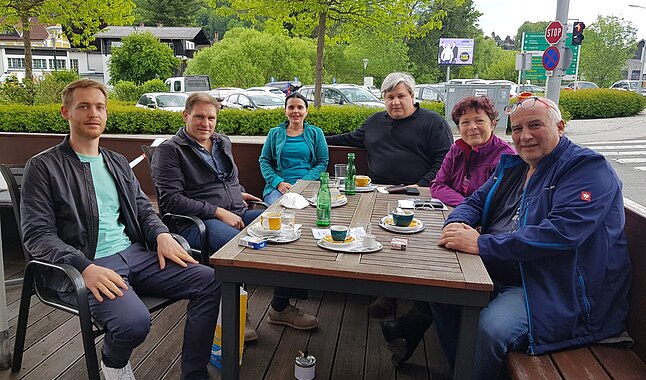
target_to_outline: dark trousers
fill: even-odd
[[[102,361],[107,367],[120,368],[126,365],[133,350],[144,341],[150,329],[151,323],[150,314],[138,295],[147,295],[175,299],[189,299],[182,350],[182,379],[209,379],[207,367],[210,357],[220,298],[220,283],[215,281],[214,268],[192,263],[185,269],[167,259],[165,269],[160,271],[157,253],[148,251],[142,244],[136,243],[123,251],[113,255],[95,260],[96,265],[112,269],[124,279],[128,286],[123,296],[111,300],[104,295],[104,302],[98,302],[92,293],[89,293],[89,303],[91,315],[107,327],[102,352]],[[68,293],[60,295],[66,302],[75,303],[74,298]]]

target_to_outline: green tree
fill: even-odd
[[[137,20],[149,25],[160,23],[166,26],[180,27],[194,25],[196,20],[196,15],[200,9],[204,8],[205,4],[204,0],[184,0],[180,1],[174,0],[135,0],[136,6],[135,13]]]
[[[130,81],[140,84],[148,80],[156,78],[166,78],[172,75],[174,69],[178,68],[180,64],[180,60],[174,56],[172,49],[167,45],[162,43],[150,32],[134,33],[122,39],[122,47],[116,47],[112,49],[112,56],[109,63],[110,83],[114,84],[120,81]]]
[[[601,87],[607,87],[617,80],[621,79],[621,73],[629,59],[633,56],[636,49],[636,29],[631,22],[615,16],[603,16],[599,15],[594,23],[588,26],[583,34],[585,38],[581,47],[579,69],[585,80],[593,81]]]
[[[320,89],[324,73],[323,61],[325,44],[329,41],[346,41],[349,37],[348,33],[372,27],[375,32],[395,33],[390,37],[422,35],[432,29],[441,26],[435,17],[422,24],[416,23],[420,16],[416,11],[422,5],[430,4],[433,0],[343,0],[304,0],[300,1],[284,0],[230,0],[230,7],[219,6],[222,12],[230,14],[237,12],[242,20],[248,20],[256,23],[264,21],[266,29],[277,31],[285,27],[293,36],[316,36],[317,45],[316,52],[315,86],[315,105],[320,106]],[[210,4],[215,4],[216,0],[210,0]],[[397,27],[384,27],[388,25],[396,25]]]
[[[263,85],[271,76],[279,80],[292,78],[296,76],[305,83],[313,81],[313,66],[316,46],[311,39],[292,38],[282,35],[237,27],[228,31],[220,42],[210,47],[198,51],[192,60],[188,62],[186,74],[201,74],[210,76],[212,87],[227,86],[247,87]]]
[[[550,22],[551,21],[543,21],[533,22],[525,21],[519,28],[516,34],[515,39],[516,49],[519,50],[521,49],[522,41],[522,37],[523,33],[544,33],[546,29]]]
[[[108,1],[100,0],[0,0],[0,25],[15,25],[20,24],[25,53],[25,73],[28,80],[33,80],[32,63],[31,30],[32,26],[31,18],[38,17],[39,21],[47,23],[61,24],[65,34],[72,45],[80,47],[87,47],[101,27],[108,25],[124,25],[133,22],[132,12],[135,4],[130,0],[112,0]]]

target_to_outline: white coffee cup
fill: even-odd
[[[376,239],[375,235],[370,234],[366,234],[363,239],[362,243],[363,247],[368,248],[374,248],[376,245]]]

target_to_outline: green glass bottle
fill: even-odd
[[[317,213],[316,226],[330,226],[331,202],[331,196],[328,184],[329,180],[329,173],[323,171],[320,175],[320,187],[317,196]]]
[[[355,157],[355,153],[348,153],[348,162],[346,171],[345,184],[345,195],[352,195],[356,194],[356,178]]]

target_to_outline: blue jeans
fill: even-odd
[[[275,189],[264,197],[263,201],[269,205],[270,205],[274,203],[283,195],[279,190]]]
[[[210,251],[209,254],[217,251],[232,239],[241,231],[236,228],[231,226],[215,218],[203,220],[206,228]],[[201,240],[198,229],[195,225],[190,225],[180,231],[180,234],[186,238],[192,248],[201,249]],[[246,226],[255,220],[264,210],[248,210],[243,214],[242,219],[245,225]]]
[[[506,353],[528,348],[528,321],[525,304],[525,297],[522,287],[504,287],[496,296],[480,313],[475,356],[474,361],[474,374],[473,379],[496,379],[500,375]],[[459,306],[433,303],[431,305],[439,338],[450,365],[454,367],[460,316]]]
[[[124,295],[111,300],[105,296],[103,302],[99,302],[92,293],[88,292],[89,305],[92,316],[103,323],[107,329],[102,350],[102,361],[107,367],[118,368],[124,367],[129,361],[132,351],[144,341],[150,329],[152,317],[138,295],[146,295],[177,299],[188,299],[187,312],[182,351],[182,379],[209,379],[207,368],[210,357],[220,298],[220,283],[216,282],[213,268],[198,264],[189,264],[186,269],[166,259],[166,269],[160,270],[157,254],[149,251],[141,243],[136,243],[124,250],[113,255],[93,260],[96,265],[112,269],[123,278],[128,286],[128,290],[122,290]],[[64,301],[76,304],[76,300],[71,293],[58,293]]]

